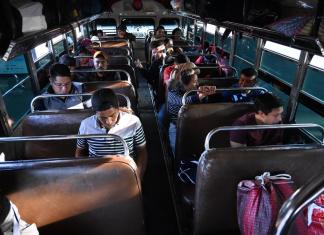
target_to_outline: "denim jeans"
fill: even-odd
[[[172,147],[173,154],[175,154],[175,150],[176,138],[176,130],[177,132],[176,126],[175,124],[171,122],[169,128],[169,138],[171,149]]]

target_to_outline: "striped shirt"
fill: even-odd
[[[130,152],[130,156],[134,158],[135,156],[134,148],[144,145],[146,142],[144,133],[141,122],[137,116],[125,112],[119,111],[119,119],[114,127],[109,130],[103,127],[101,127],[100,122],[95,115],[87,118],[82,121],[79,130],[79,135],[96,134],[114,134],[119,136],[124,139],[128,146]],[[124,154],[123,146],[121,142],[111,137],[101,138],[77,139],[77,147],[83,149],[89,149],[89,157],[102,157],[107,155]]]
[[[181,92],[176,90],[169,90],[168,92],[167,105],[167,109],[169,114],[172,121],[176,121],[178,116],[178,113],[182,105],[182,99],[183,95],[181,95]],[[197,93],[193,93],[193,94],[186,97],[186,104],[189,104],[200,103],[199,97]]]

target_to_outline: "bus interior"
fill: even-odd
[[[266,172],[273,174],[288,174],[292,177],[296,191],[285,203],[274,219],[275,227],[271,234],[294,234],[293,225],[315,199],[324,191],[324,0],[273,0],[269,1],[245,0],[209,1],[179,0],[75,1],[18,1],[4,0],[0,4],[4,16],[0,37],[0,152],[3,159],[0,163],[0,192],[16,205],[22,218],[29,223],[35,223],[41,234],[164,234],[242,234],[237,207],[237,188],[240,181],[254,178]],[[76,139],[96,137],[78,135],[81,121],[96,113],[91,108],[77,107],[64,110],[37,110],[37,102],[48,97],[46,93],[51,85],[49,70],[65,54],[76,60],[76,67],[70,68],[73,79],[82,85],[82,96],[89,98],[96,90],[109,87],[117,94],[119,105],[125,107],[140,119],[144,130],[148,157],[144,178],[139,177],[136,164],[130,155],[126,142],[119,136],[110,136],[123,144],[123,154],[103,157],[75,158]],[[280,98],[283,106],[283,123],[271,126],[231,126],[241,115],[255,111],[254,102],[229,102],[187,103],[184,97],[176,119],[176,136],[174,153],[170,144],[168,128],[159,121],[160,108],[169,103],[163,83],[164,70],[171,65],[165,60],[158,68],[157,76],[148,78],[143,71],[155,63],[152,48],[157,26],[163,26],[166,38],[173,38],[173,51],[180,50],[191,62],[196,63],[199,58],[218,58],[212,62],[197,63],[199,86],[216,86],[217,92],[242,91],[232,85],[238,83],[242,69],[253,68],[257,74],[255,87],[247,90],[260,90]],[[231,148],[230,133],[234,130],[264,130],[261,128],[283,129],[285,138],[282,144]],[[79,75],[90,76],[98,71],[93,69],[95,51],[104,52],[108,57],[109,68],[101,71],[119,75],[120,80],[100,81],[77,80]],[[195,162],[195,182],[184,182],[180,176],[190,174],[179,170],[184,162]],[[35,4],[40,7],[42,15],[22,15]],[[126,28],[128,38],[122,40],[117,36],[121,25]],[[22,30],[17,30],[19,23],[13,12],[21,11]],[[179,39],[174,39],[174,29],[180,29]],[[81,95],[65,94],[60,97],[80,97]],[[91,53],[80,53],[81,46]]]

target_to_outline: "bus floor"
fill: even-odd
[[[140,119],[141,119],[146,137],[148,153],[148,164],[144,178],[143,185],[143,196],[145,220],[148,235],[164,235],[166,234],[175,235],[179,234],[176,212],[174,207],[173,200],[167,173],[164,157],[154,110],[150,92],[147,82],[143,79],[139,78],[138,94],[139,98],[138,106]]]

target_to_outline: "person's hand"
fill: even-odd
[[[140,61],[141,60],[137,59],[134,61],[135,67],[139,68],[143,68],[143,66]]]
[[[204,99],[205,97],[216,93],[216,86],[202,86],[198,87],[198,95],[200,100]]]

